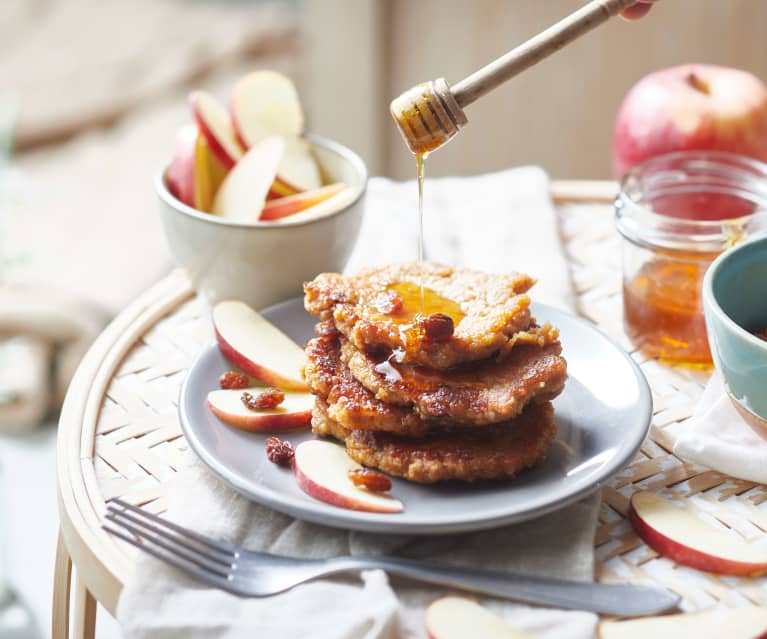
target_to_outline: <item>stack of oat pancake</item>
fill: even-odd
[[[540,327],[531,316],[527,292],[534,283],[529,276],[517,273],[495,275],[428,262],[399,264],[368,270],[353,276],[325,272],[304,286],[306,310],[321,320],[316,329],[317,337],[307,344],[306,381],[316,397],[312,423],[314,433],[344,441],[349,455],[360,464],[417,482],[428,483],[451,479],[472,480],[512,478],[520,471],[540,463],[548,453],[557,431],[550,401],[563,390],[567,374],[556,329],[547,324]]]

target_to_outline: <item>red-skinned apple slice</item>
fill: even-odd
[[[227,175],[217,192],[212,205],[212,213],[236,222],[254,223],[258,221],[266,199],[267,194],[276,174],[277,167],[282,158],[285,145],[280,137],[270,137],[263,140],[247,152]]]
[[[480,605],[475,601],[467,598],[454,596],[448,596],[436,600],[426,609],[426,629],[429,639],[465,639],[469,637],[480,637],[484,639],[527,639],[529,635],[513,628],[501,618]]]
[[[639,491],[632,496],[629,518],[637,533],[647,544],[661,554],[683,565],[714,573],[743,576],[753,576],[767,572],[767,549],[755,547],[736,536],[710,526],[693,514],[679,508],[667,500],[649,491]]]
[[[196,142],[198,135],[197,127],[193,125],[186,125],[179,129],[176,138],[173,156],[167,172],[167,181],[169,190],[175,197],[188,206],[195,207],[195,180]]]
[[[189,96],[189,102],[194,118],[207,141],[213,153],[226,169],[231,169],[243,155],[243,149],[236,137],[228,114],[224,106],[211,95],[203,91],[193,91]]]
[[[195,146],[194,165],[194,205],[197,210],[208,212],[212,211],[212,206],[215,195],[226,177],[227,171],[221,162],[215,157],[204,135],[198,132]]]
[[[322,178],[315,158],[308,142],[303,139],[295,137],[284,138],[286,144],[283,158],[277,170],[277,176],[275,182],[278,188],[283,188],[287,190],[293,190],[297,192],[316,189],[322,186]]]
[[[230,300],[220,302],[213,308],[213,321],[218,344],[223,355],[233,364],[249,375],[265,383],[284,390],[299,391],[308,391],[307,386],[300,376],[306,361],[304,350],[273,325],[243,302]]]
[[[345,183],[336,183],[314,190],[301,192],[294,195],[273,200],[266,202],[260,216],[260,220],[265,221],[272,221],[287,217],[310,208],[327,200],[343,191],[345,187]]]
[[[348,478],[348,470],[362,467],[350,458],[343,447],[326,441],[310,440],[301,443],[296,447],[293,468],[298,483],[302,490],[314,498],[327,503],[352,510],[383,513],[394,513],[403,511],[403,506],[400,501],[386,494],[374,493],[358,487]]]
[[[230,106],[231,118],[237,136],[243,147],[249,148],[267,136],[276,135],[288,138],[294,138],[300,135],[303,129],[304,118],[296,88],[290,79],[280,73],[265,70],[251,73],[241,78],[234,87]]]
[[[767,610],[763,607],[743,607],[734,609],[729,608],[698,612],[624,621],[605,621],[599,624],[599,639],[680,639],[688,637],[698,639],[763,639],[767,636]]]
[[[210,392],[207,397],[207,403],[212,412],[225,423],[240,429],[256,432],[280,432],[306,428],[310,426],[314,396],[309,393],[286,392],[284,401],[276,408],[270,409],[252,410],[246,407],[242,400],[243,393],[247,392],[255,397],[265,389],[256,387],[243,390],[215,390]]]
[[[267,201],[277,199],[294,195],[300,192],[298,189],[286,183],[277,176],[271,186],[268,194],[267,195]]]

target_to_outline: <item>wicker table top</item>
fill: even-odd
[[[62,538],[84,585],[114,615],[119,593],[132,568],[132,549],[102,531],[99,524],[106,500],[116,496],[159,513],[166,509],[166,493],[192,455],[180,431],[176,410],[179,387],[186,371],[201,347],[213,337],[207,308],[194,296],[181,272],[174,272],[131,305],[105,330],[84,359],[68,393],[60,421],[58,451],[58,491]],[[735,479],[676,458],[672,453],[674,439],[691,413],[708,377],[706,372],[665,366],[634,351],[621,329],[619,244],[609,205],[580,203],[579,189],[563,188],[568,194],[558,198],[562,234],[581,313],[624,346],[641,366],[653,390],[654,412],[651,433],[633,462],[601,488],[603,497],[596,539],[596,576],[599,581],[655,582],[665,585],[683,596],[683,610],[696,610],[715,606],[767,606],[767,578],[721,577],[682,567],[658,555],[637,538],[626,518],[629,496],[641,488],[672,495],[694,511],[704,511],[748,540],[767,532],[767,489],[762,485]]]

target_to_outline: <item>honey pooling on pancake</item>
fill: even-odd
[[[444,296],[432,289],[409,281],[403,281],[388,285],[384,291],[373,299],[367,313],[371,319],[385,319],[398,327],[402,340],[406,344],[424,337],[425,322],[437,316],[452,323],[447,332],[448,339],[458,324],[465,316],[459,303]],[[390,361],[401,361],[400,353],[396,349],[380,363],[381,372],[393,378],[397,376],[397,370],[390,365]]]

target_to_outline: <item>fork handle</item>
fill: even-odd
[[[523,602],[623,616],[637,616],[660,613],[676,606],[680,597],[665,588],[627,584],[604,584],[537,577],[444,565],[427,562],[395,558],[358,556],[340,558],[331,561],[339,563],[338,570],[383,569],[389,573],[436,585],[484,594]]]

